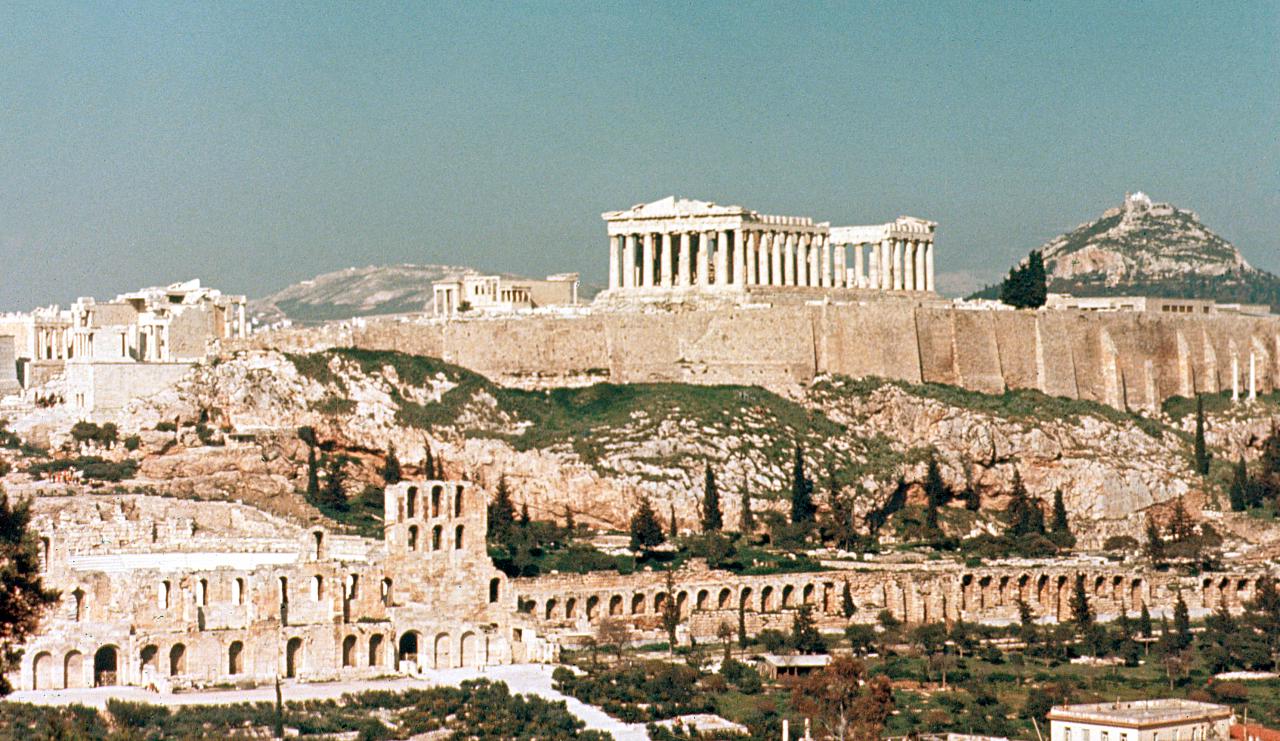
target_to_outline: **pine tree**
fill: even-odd
[[[719,494],[713,469],[708,465],[705,470],[704,483],[703,512],[703,532],[712,532],[721,530],[723,525]]]
[[[1184,506],[1182,497],[1178,497],[1175,501],[1168,527],[1168,531],[1174,543],[1182,543],[1195,535],[1195,526]]]
[[[798,443],[795,448],[795,458],[793,466],[791,510],[791,522],[796,523],[810,523],[814,521],[816,510],[812,497],[813,489],[813,482],[805,474],[803,451]]]
[[[1209,474],[1210,456],[1207,450],[1205,435],[1205,422],[1202,396],[1197,393],[1196,421],[1194,443],[1194,464],[1196,472],[1203,477]]]
[[[1074,588],[1070,600],[1071,618],[1077,629],[1078,633],[1082,635],[1088,631],[1094,623],[1094,616],[1089,604],[1085,583],[1084,573],[1076,573]]]
[[[1030,534],[1038,534],[1043,535],[1045,531],[1043,510],[1039,499],[1033,499],[1027,491],[1022,481],[1019,470],[1015,468],[1011,488],[1010,501],[1006,512],[1010,521],[1010,532],[1012,536],[1017,537]]]
[[[841,607],[843,616],[847,619],[851,618],[856,609],[854,602],[852,598],[851,589],[849,582],[845,581],[843,586],[841,600]]]
[[[519,526],[523,529],[527,529],[531,522],[531,519],[527,500],[522,502],[520,511]]]
[[[1191,645],[1192,639],[1188,607],[1183,598],[1180,590],[1177,595],[1174,611],[1174,631],[1176,640],[1175,645],[1176,650],[1183,650]]]
[[[1025,264],[1018,265],[1010,269],[1008,276],[1001,285],[999,299],[1005,304],[1019,308],[1038,308],[1044,305],[1047,298],[1047,279],[1042,254],[1038,251],[1032,251]]]
[[[802,604],[797,611],[793,619],[792,632],[789,643],[793,649],[803,654],[812,654],[825,653],[827,648],[826,643],[816,626],[810,605]]]
[[[641,500],[640,507],[633,516],[630,523],[631,543],[632,550],[649,550],[665,542],[665,535],[649,500],[646,498]]]
[[[1233,511],[1242,512],[1248,510],[1249,485],[1248,470],[1242,454],[1238,460],[1229,491],[1230,506]]]
[[[493,501],[488,506],[488,530],[490,539],[502,543],[506,543],[515,521],[515,510],[507,480],[504,473],[498,480]]]
[[[326,479],[317,503],[332,510],[345,511],[350,507],[345,491],[346,472],[345,467],[349,460],[345,455],[326,455],[325,464]]]
[[[961,495],[966,510],[975,512],[980,510],[981,504],[980,494],[972,482],[966,481],[966,485]]]
[[[4,489],[0,486],[0,596],[0,653],[0,697],[13,690],[5,678],[6,673],[15,670],[21,657],[20,645],[37,630],[42,614],[59,600],[58,592],[45,589],[41,578],[40,545],[37,534],[30,528],[30,515],[29,502],[12,503]]]

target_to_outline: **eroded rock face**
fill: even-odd
[[[522,438],[532,423],[496,387],[447,371],[406,380],[393,364],[358,362],[339,351],[297,360],[276,352],[252,352],[197,369],[172,391],[133,405],[120,421],[123,432],[150,431],[158,422],[178,422],[178,433],[143,432],[145,457],[139,476],[184,497],[249,500],[271,511],[304,519],[318,516],[294,493],[304,485],[306,449],[295,437],[298,426],[314,426],[320,438],[356,456],[355,481],[375,481],[379,456],[393,444],[404,465],[421,465],[427,439],[449,474],[491,487],[505,474],[519,503],[527,501],[534,516],[563,516],[567,509],[582,523],[623,527],[641,497],[650,497],[664,516],[673,505],[682,527],[695,527],[706,465],[716,470],[727,525],[738,523],[741,491],[750,490],[755,511],[785,508],[795,442],[805,445],[807,468],[823,501],[827,471],[838,466],[843,487],[856,493],[861,512],[882,503],[901,475],[918,501],[929,449],[935,451],[947,481],[958,490],[968,474],[982,493],[985,509],[1002,508],[1016,467],[1030,492],[1048,502],[1060,488],[1073,518],[1090,524],[1077,528],[1083,546],[1097,545],[1112,534],[1140,535],[1147,507],[1188,495],[1191,509],[1202,500],[1201,484],[1188,467],[1189,443],[1169,430],[1153,432],[1111,412],[1030,415],[941,400],[903,385],[825,379],[783,397],[718,397],[706,407],[664,399],[662,408],[641,405],[585,432]],[[201,447],[190,427],[204,417],[210,427],[231,430],[227,447]],[[1255,421],[1211,426],[1211,439],[1258,434]],[[429,414],[447,401],[450,417],[431,421]]]

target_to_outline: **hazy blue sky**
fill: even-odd
[[[0,309],[15,309],[194,277],[253,297],[316,273],[355,265],[440,262],[535,274],[573,269],[600,281],[608,266],[601,212],[673,194],[844,223],[876,223],[906,212],[939,221],[939,270],[993,277],[1032,247],[1120,202],[1125,190],[1140,189],[1193,210],[1261,267],[1280,270],[1280,2],[1072,2],[821,4],[365,3],[56,4],[0,3]]]

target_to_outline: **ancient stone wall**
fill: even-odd
[[[430,355],[467,367],[504,384],[526,387],[577,385],[599,381],[756,384],[781,389],[826,373],[952,384],[991,394],[1017,387],[1136,409],[1152,408],[1170,396],[1232,388],[1233,357],[1241,395],[1247,394],[1252,356],[1258,393],[1269,392],[1280,383],[1280,317],[1206,316],[1168,316],[1131,312],[1101,313],[1070,310],[1014,311],[963,310],[942,304],[886,300],[846,304],[732,307],[641,312],[597,312],[573,316],[548,315],[453,321],[363,321],[324,328],[311,338],[312,346],[347,346]],[[281,335],[267,334],[223,347],[303,347],[309,335],[292,332]]]

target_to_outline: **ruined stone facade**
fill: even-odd
[[[826,571],[744,576],[692,565],[673,573],[673,589],[659,573],[559,575],[509,580],[491,563],[486,551],[486,496],[478,487],[446,481],[412,481],[386,488],[383,540],[335,534],[321,527],[301,528],[241,504],[185,501],[138,495],[38,498],[34,526],[41,533],[45,579],[63,598],[30,642],[11,681],[25,690],[121,684],[168,690],[185,687],[267,683],[279,678],[315,681],[374,677],[423,669],[553,660],[559,647],[581,641],[607,620],[622,621],[636,641],[661,638],[663,605],[674,599],[684,639],[714,640],[722,624],[737,628],[740,610],[748,632],[788,628],[799,606],[810,605],[820,627],[843,628],[842,593],[848,583],[855,608],[852,620],[871,623],[882,610],[910,623],[946,621],[1016,622],[1020,600],[1045,620],[1066,620],[1076,577],[1082,574],[1093,609],[1103,618],[1147,607],[1157,614],[1170,612],[1179,592],[1194,612],[1225,606],[1238,611],[1253,595],[1264,568],[1182,577],[1165,572],[1145,572],[1096,560],[1009,563],[978,568],[949,564],[832,563]]]
[[[312,680],[366,677],[415,670],[532,660],[542,657],[535,636],[520,629],[505,577],[492,566],[485,549],[486,501],[481,490],[454,482],[418,481],[387,487],[384,541],[334,534],[321,527],[302,529],[243,505],[176,501],[142,496],[123,496],[65,503],[40,498],[34,526],[41,533],[47,584],[62,592],[62,600],[27,647],[14,686],[39,689],[119,684],[166,688],[268,682],[280,677]]]

